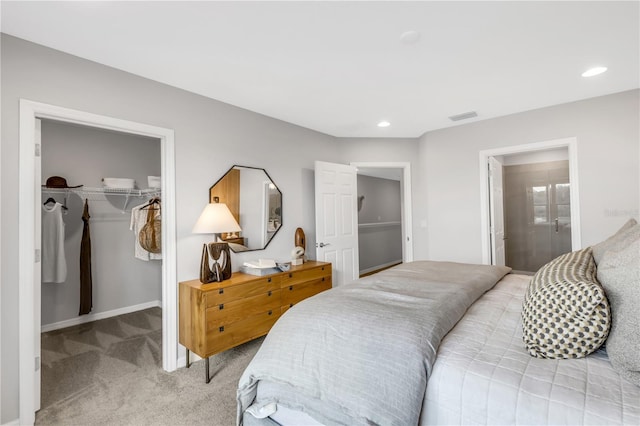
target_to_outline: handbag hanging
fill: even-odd
[[[159,207],[157,210],[155,204],[151,204],[148,209],[147,216],[147,221],[140,231],[138,238],[141,247],[151,253],[161,253],[161,218],[157,214]]]

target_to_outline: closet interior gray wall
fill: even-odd
[[[102,187],[102,177],[134,178],[138,188],[148,188],[147,176],[159,176],[161,165],[160,140],[94,128],[78,126],[49,120],[42,120],[42,184],[50,176],[61,176],[66,178],[69,185],[83,185],[87,187]],[[133,198],[128,202],[127,210],[123,211],[126,198],[120,195],[99,196],[88,195],[92,252],[93,306],[92,315],[161,301],[161,260],[145,261],[134,258],[134,247],[135,235],[130,229],[131,207],[148,201],[148,197]],[[82,215],[84,200],[81,195],[71,192],[66,201],[68,211],[62,216],[65,223],[65,252],[67,264],[67,280],[63,283],[42,283],[42,326],[78,318],[80,284],[79,275],[80,244],[83,226]],[[58,193],[48,193],[44,187],[42,193],[43,203],[50,195],[62,203],[64,196]]]
[[[397,263],[402,262],[401,196],[401,188],[400,181],[369,176],[359,174],[357,178],[358,204],[362,206],[358,213],[358,236],[360,273],[364,273]],[[360,202],[360,196],[365,198]]]

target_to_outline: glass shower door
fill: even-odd
[[[568,162],[564,161],[510,166],[505,166],[504,180],[505,190],[506,264],[517,271],[535,272],[543,265],[558,256],[571,251],[570,188]]]

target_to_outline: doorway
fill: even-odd
[[[110,377],[116,367],[109,355],[146,333],[155,332],[156,339],[148,339],[154,346],[134,346],[129,348],[134,353],[142,353],[151,347],[156,360],[160,361],[162,255],[145,251],[135,238],[151,209],[150,200],[161,197],[161,189],[149,187],[148,176],[159,176],[161,167],[160,139],[43,119],[41,125],[40,178],[36,177],[36,182],[53,182],[58,174],[73,188],[62,188],[46,185],[41,188],[40,209],[36,209],[36,224],[42,218],[41,251],[42,279],[38,281],[36,269],[35,291],[40,281],[40,312],[42,337],[36,344],[36,354],[41,353],[40,374],[41,393],[39,399],[36,380],[36,408],[52,410],[54,406],[82,389],[84,376],[103,381]],[[59,231],[56,247],[44,242],[54,229]],[[126,319],[136,318],[136,331],[132,333]],[[55,258],[64,268],[55,267],[56,276],[50,272],[58,262],[46,262]],[[86,359],[100,359],[101,369],[97,367]],[[120,319],[120,322],[95,322],[106,318]],[[109,182],[110,176],[118,176],[121,182]],[[118,324],[112,331],[106,323]]]
[[[400,169],[380,169],[358,168],[357,173],[357,179],[359,267],[360,276],[374,273],[402,262],[401,207],[401,194]]]
[[[315,193],[316,233],[315,237],[316,257],[319,260],[332,262],[334,270],[334,287],[356,279],[359,275],[359,251],[357,235],[357,168],[401,169],[402,173],[401,185],[402,257],[403,262],[413,261],[412,224],[411,213],[411,178],[410,163],[402,162],[352,162],[348,165],[315,161]],[[335,189],[340,186],[340,195]]]
[[[177,316],[176,267],[174,134],[172,130],[32,101],[21,99],[20,104],[20,135],[19,210],[21,218],[19,225],[19,353],[20,357],[19,374],[20,424],[33,424],[35,420],[36,391],[39,386],[39,356],[36,351],[36,342],[40,337],[40,325],[36,318],[36,311],[40,310],[36,271],[40,266],[39,251],[36,252],[38,232],[35,225],[36,219],[35,211],[41,205],[40,156],[39,134],[36,124],[40,118],[160,139],[161,148],[161,183],[163,190],[162,246],[165,260],[162,265],[162,366],[167,372],[177,369]]]
[[[570,244],[565,242],[564,251],[568,247],[570,252],[581,248],[578,171],[577,142],[576,138],[561,139],[482,151],[479,153],[480,167],[481,224],[482,254],[483,264],[500,264],[492,254],[497,246],[506,242],[510,237],[505,234],[506,240],[495,238],[496,230],[493,225],[500,221],[495,219],[501,212],[495,212],[492,203],[490,180],[490,157],[495,159],[504,164],[504,158],[516,159],[520,156],[534,155],[543,156],[559,151],[565,152],[568,164],[569,187],[564,186],[560,195],[565,202],[568,195],[571,205],[567,218],[562,220],[570,223]],[[555,233],[555,218],[558,217],[560,226],[560,216],[553,216],[547,226],[552,226]],[[542,203],[540,195],[537,199]],[[534,211],[533,201],[531,207]],[[549,195],[550,190],[544,195]],[[551,214],[549,209],[546,214]],[[547,203],[547,209],[551,208]]]
[[[392,185],[395,181],[399,187],[397,197],[391,189],[390,195],[398,205],[400,211],[388,211],[383,214],[375,214],[358,225],[361,230],[377,229],[382,233],[391,235],[396,240],[393,245],[398,247],[400,256],[396,259],[386,259],[383,263],[388,262],[389,266],[382,264],[377,267],[390,266],[398,262],[413,262],[413,256],[411,200],[411,174],[410,163],[402,162],[351,162],[357,169],[358,178],[362,175],[386,180],[388,182],[381,182],[387,186]],[[371,270],[377,269],[375,265],[361,266],[360,274],[365,274]],[[358,211],[364,210],[367,200],[365,195],[365,199],[358,199]]]

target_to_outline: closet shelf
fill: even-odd
[[[146,198],[161,197],[162,192],[160,188],[137,189],[116,188],[96,187],[64,188],[49,188],[43,187],[41,192],[51,194],[64,194],[66,196],[71,193],[76,194],[80,197],[92,201],[103,201],[107,200],[107,196],[124,196],[125,198],[124,204],[122,210],[123,214],[126,210],[129,202],[131,198],[142,197]]]

